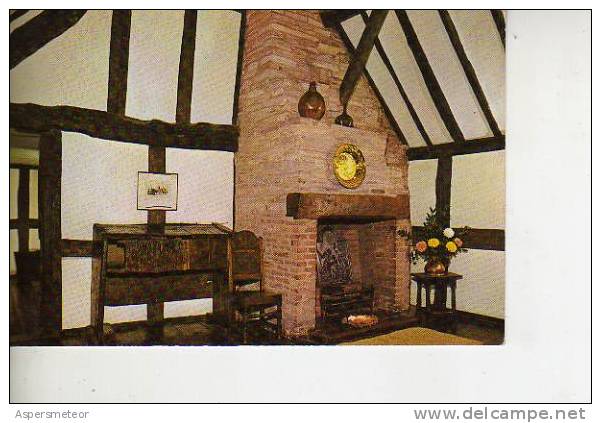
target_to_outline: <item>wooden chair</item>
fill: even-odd
[[[231,249],[232,253],[233,307],[234,317],[239,324],[242,334],[243,344],[247,343],[250,330],[254,329],[263,333],[269,333],[276,339],[281,339],[282,333],[282,294],[267,293],[263,288],[262,279],[262,240],[250,231],[241,231],[232,233]],[[256,289],[251,289],[254,284]]]

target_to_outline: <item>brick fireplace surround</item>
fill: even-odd
[[[248,11],[238,116],[240,129],[239,149],[235,156],[235,230],[249,229],[264,239],[264,285],[267,290],[283,294],[283,322],[286,336],[306,335],[314,326],[319,312],[319,298],[316,277],[316,246],[318,225],[329,224],[349,241],[354,277],[374,286],[376,308],[395,312],[409,307],[409,266],[407,241],[396,234],[398,229],[410,230],[406,151],[392,130],[377,99],[364,78],[359,81],[348,107],[348,112],[355,120],[355,129],[333,125],[334,118],[343,111],[338,99],[338,90],[349,60],[345,47],[336,33],[324,28],[316,11]],[[361,186],[353,190],[346,189],[337,182],[332,170],[332,159],[338,144],[353,143],[363,151],[367,166],[366,178]],[[312,81],[316,81],[327,106],[326,115],[319,121],[298,117],[298,100]]]

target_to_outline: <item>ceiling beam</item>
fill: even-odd
[[[46,10],[13,31],[10,35],[10,47],[9,68],[12,69],[21,62],[41,48],[49,42],[62,34],[77,23],[83,16],[87,10]]]
[[[327,28],[335,28],[338,23],[357,15],[364,11],[363,10],[338,9],[334,10],[321,10],[320,15],[323,25]]]
[[[364,74],[370,87],[377,98],[393,130],[402,144],[407,145],[407,141],[399,126],[387,105],[383,97],[374,81],[366,68]],[[337,31],[351,56],[355,53],[355,48],[340,23],[336,24],[334,29]]]
[[[506,32],[505,27],[505,19],[502,10],[499,10],[495,9],[490,11],[492,16],[499,33],[503,46],[505,47]]]
[[[340,87],[340,101],[343,106],[347,104],[353,92],[357,82],[364,71],[365,66],[389,10],[374,10],[371,14],[363,32],[360,40],[345,74]]]
[[[30,11],[26,9],[21,9],[11,12],[9,18],[9,23],[26,14],[26,13]]]
[[[458,125],[444,94],[440,86],[414,29],[405,10],[396,10],[396,15],[405,35],[406,39],[424,79],[427,88],[438,111],[448,131],[455,142],[463,142],[465,139],[461,130]]]
[[[226,151],[233,152],[237,151],[239,130],[236,126],[210,123],[178,124],[169,123],[157,120],[146,121],[107,112],[70,106],[44,106],[33,104],[22,104],[10,103],[9,120],[10,127],[19,130],[40,133],[56,129],[63,131],[82,133],[96,138],[155,146],[192,149]]]
[[[487,101],[486,97],[480,84],[473,66],[467,56],[459,37],[458,33],[451,17],[447,10],[440,10],[439,13],[444,26],[455,51],[461,64],[470,85],[476,97],[480,107],[494,136],[500,137],[501,133]]]
[[[407,156],[409,161],[418,160],[422,160],[437,159],[443,157],[479,153],[503,150],[505,149],[505,136],[479,139],[469,140],[462,143],[447,143],[435,145],[431,147],[412,147],[407,150]]]
[[[375,43],[375,47],[391,76],[401,96],[406,104],[408,110],[419,132],[427,145],[433,145],[424,127],[399,79],[381,43],[377,37]],[[362,10],[361,15],[365,23],[367,23],[368,17],[366,12]]]

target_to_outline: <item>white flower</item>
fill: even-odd
[[[454,230],[451,228],[448,228],[444,229],[443,233],[446,238],[453,238],[455,234]]]

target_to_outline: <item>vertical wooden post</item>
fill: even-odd
[[[41,284],[40,328],[43,334],[50,336],[58,336],[62,328],[62,265],[61,242],[61,183],[62,161],[62,144],[60,131],[53,131],[40,136],[39,148],[40,152],[38,201],[39,205],[39,224],[41,267]]]
[[[440,157],[438,161],[436,180],[436,209],[443,212],[439,217],[441,219],[438,223],[445,227],[450,227],[450,216],[451,194],[452,170],[452,156]]]
[[[107,111],[124,116],[125,114],[128,73],[129,44],[131,25],[131,10],[113,10],[112,15],[109,66],[109,73],[107,103]]]
[[[193,81],[194,57],[196,34],[197,14],[197,10],[186,10],[184,14],[184,22],[181,47],[178,78],[176,112],[176,123],[190,123],[191,119],[191,108]],[[148,171],[162,173],[166,172],[166,147],[150,146],[148,156]],[[164,303],[147,304],[147,319],[152,322],[157,322],[163,320],[164,316]],[[147,221],[149,225],[163,225],[166,221],[166,211],[148,211],[148,219]]]
[[[19,241],[18,250],[20,252],[29,252],[29,194],[30,196],[29,188],[30,172],[28,168],[19,168],[18,195],[17,201],[18,213],[18,243]]]

